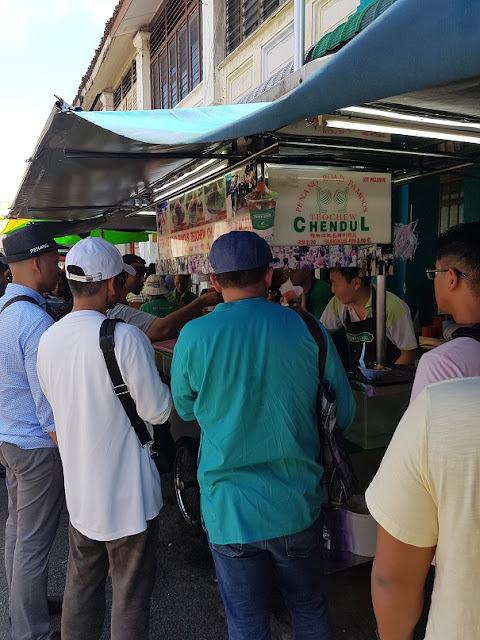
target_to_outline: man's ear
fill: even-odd
[[[265,276],[265,281],[269,289],[271,286],[273,275],[273,268],[269,268],[266,273]]]
[[[461,283],[462,277],[453,268],[449,268],[447,276],[448,276],[448,281],[447,285],[450,290],[454,289],[460,285]]]
[[[217,293],[221,293],[222,292],[222,288],[220,284],[218,282],[214,273],[210,275],[210,280],[214,288]]]
[[[43,272],[42,271],[41,262],[38,257],[32,259],[32,265],[35,271],[39,273]]]

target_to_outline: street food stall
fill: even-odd
[[[395,4],[341,50],[303,75],[291,76],[298,81],[285,98],[272,102],[168,110],[84,112],[58,100],[35,148],[9,216],[16,218],[49,219],[71,225],[68,234],[103,229],[158,231],[160,257],[158,270],[167,273],[209,274],[208,251],[214,239],[229,230],[250,229],[265,237],[272,247],[275,268],[353,266],[376,278],[378,337],[377,362],[384,361],[386,280],[392,276],[392,190],[428,176],[480,166],[480,65],[477,48],[479,32],[478,7],[471,1],[453,16],[451,2],[438,0],[433,18],[431,3],[407,0]],[[379,381],[353,375],[358,408],[356,422],[350,436],[364,450],[387,442],[408,399],[412,371],[395,371]],[[156,345],[164,365],[171,355],[165,345]]]

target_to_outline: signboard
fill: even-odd
[[[359,245],[370,246],[391,243],[391,178],[389,174],[333,170],[329,171],[312,167],[285,165],[265,165],[265,179],[257,179],[256,164],[247,164],[241,171],[235,172],[157,205],[157,221],[159,252],[160,259],[176,261],[194,256],[207,256],[215,239],[221,235],[233,230],[255,231],[273,247],[278,269],[297,261],[298,249],[302,249],[298,259],[302,266],[328,267],[337,264],[353,266],[357,265]],[[187,263],[183,261],[179,268],[183,269]]]
[[[297,245],[303,246],[353,244],[387,244],[391,242],[391,174],[334,170],[325,170],[312,167],[284,165],[265,165],[265,173],[268,178],[268,189],[277,194],[274,216],[273,239],[272,244],[279,246]]]

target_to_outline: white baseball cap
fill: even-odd
[[[108,280],[124,271],[130,275],[134,276],[136,272],[131,266],[123,262],[122,256],[116,247],[102,238],[89,237],[82,240],[72,247],[66,256],[65,265],[66,275],[67,279],[74,280],[80,282],[91,282]],[[70,272],[69,267],[73,266],[82,270],[84,274],[77,274]]]

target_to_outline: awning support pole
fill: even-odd
[[[305,40],[305,0],[294,0],[294,71],[299,70],[304,64]]]
[[[377,276],[376,291],[376,358],[377,362],[385,366],[386,364],[385,358],[386,354],[386,276],[384,275]]]

